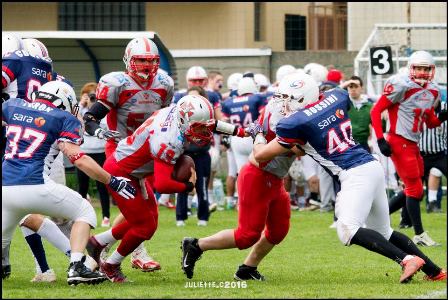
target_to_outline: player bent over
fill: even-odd
[[[188,142],[201,146],[210,142],[213,137],[213,130],[220,131],[224,133],[245,135],[243,131],[229,124],[214,120],[213,108],[208,100],[198,95],[189,95],[180,99],[177,104],[157,111],[140,126],[132,135],[121,141],[113,155],[108,157],[104,165],[105,169],[117,176],[127,176],[137,188],[136,198],[130,202],[114,191],[110,191],[125,218],[124,222],[114,226],[108,231],[98,234],[90,238],[87,247],[88,252],[97,262],[110,281],[119,283],[128,281],[121,269],[121,263],[136,247],[146,240],[150,240],[158,227],[158,206],[151,185],[144,179],[152,174],[151,164],[153,163],[154,177],[154,186],[158,192],[169,194],[179,192],[192,191],[196,180],[196,174],[193,170],[190,180],[186,182],[178,182],[171,178],[175,162],[184,151]],[[109,256],[105,262],[100,262],[100,253],[109,244],[118,240],[122,240],[116,250]]]
[[[101,168],[97,163],[88,156],[82,153],[79,146],[83,141],[80,133],[82,129],[81,122],[76,118],[78,106],[74,90],[66,83],[58,81],[52,81],[43,85],[35,94],[35,99],[33,103],[29,103],[22,99],[14,98],[2,104],[2,119],[7,125],[7,146],[2,167],[2,253],[10,242],[15,228],[23,217],[29,213],[40,213],[46,215],[71,219],[75,221],[70,235],[71,253],[67,281],[69,285],[82,283],[93,284],[99,283],[107,279],[102,273],[93,271],[86,267],[84,263],[86,258],[83,253],[89,236],[90,228],[96,227],[96,214],[90,203],[76,192],[65,186],[54,182],[48,176],[52,167],[51,160],[61,151],[67,156],[74,165],[82,170],[91,177],[108,185],[113,190],[130,199],[134,198],[135,190],[128,182],[127,178],[119,178],[112,176]]]

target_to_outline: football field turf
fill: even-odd
[[[249,251],[233,249],[205,252],[196,265],[193,280],[187,280],[181,269],[181,259],[180,242],[185,236],[203,237],[227,228],[232,228],[237,224],[236,212],[232,211],[213,212],[208,227],[198,227],[196,217],[189,217],[186,227],[175,227],[175,211],[160,207],[159,227],[151,241],[145,243],[152,256],[161,263],[162,270],[152,273],[144,273],[131,268],[129,256],[122,264],[123,271],[133,283],[115,284],[108,281],[96,286],[80,285],[71,288],[66,282],[68,259],[45,241],[45,246],[50,267],[54,269],[57,275],[57,283],[29,283],[34,275],[34,263],[31,254],[19,229],[15,232],[11,248],[12,276],[8,279],[3,281],[2,298],[186,298],[404,298],[447,298],[446,282],[428,282],[423,280],[424,273],[419,272],[409,284],[398,284],[401,269],[398,264],[377,254],[365,250],[358,246],[345,247],[339,242],[335,229],[328,228],[332,221],[332,213],[308,212],[292,211],[290,231],[285,240],[266,257],[257,270],[267,278],[266,282],[233,282],[233,275]],[[443,200],[443,213],[429,215],[422,209],[422,216],[424,227],[435,241],[440,242],[442,246],[423,249],[424,253],[443,268],[447,268],[447,233],[446,196]],[[399,222],[399,212],[392,215],[392,228],[397,229]],[[401,231],[412,237],[413,229],[406,229]],[[116,216],[118,209],[112,205],[112,218]],[[94,232],[102,232],[105,228],[97,228]],[[98,215],[101,209],[95,208]]]

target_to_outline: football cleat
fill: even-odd
[[[401,283],[407,283],[411,280],[413,275],[417,273],[423,266],[426,262],[421,258],[417,256],[411,256],[413,257],[402,261],[401,264],[403,271],[399,281]]]
[[[262,275],[257,271],[257,267],[251,267],[243,264],[239,266],[238,270],[235,272],[234,277],[235,280],[243,281],[252,280],[261,281],[265,281],[265,277]]]
[[[37,274],[29,281],[31,282],[56,282],[56,276],[55,272],[51,269],[50,269],[46,271],[47,272]]]
[[[11,265],[2,265],[2,280],[8,278],[11,274]]]
[[[156,261],[150,256],[148,254],[143,244],[142,244],[134,250],[131,255],[131,264],[132,268],[139,269],[144,272],[152,272],[158,270],[162,269],[161,268],[160,264]]]
[[[423,246],[429,246],[427,247],[436,246],[440,246],[440,243],[438,243],[431,239],[431,238],[426,231],[419,235],[415,235],[413,238],[413,242],[418,245]]]
[[[100,266],[101,270],[110,281],[116,283],[120,283],[131,282],[122,272],[121,268],[121,264],[112,264],[104,262]]]
[[[104,246],[99,243],[94,236],[91,236],[88,241],[87,246],[86,244],[86,249],[89,255],[95,260],[98,265],[100,265],[100,258],[102,250],[106,247],[104,244]]]
[[[198,245],[198,239],[189,237],[183,239],[181,243],[182,257],[181,265],[184,272],[189,279],[193,278],[194,269],[196,261],[200,259],[203,252]]]
[[[89,284],[98,284],[108,279],[106,276],[100,272],[91,270],[84,265],[85,259],[84,255],[81,261],[79,261],[70,263],[68,270],[67,281],[68,285]]]
[[[434,276],[425,275],[423,278],[424,280],[431,281],[446,281],[447,277],[447,275],[446,270],[442,269],[439,273],[438,275]]]
[[[110,219],[108,217],[104,217],[101,224],[101,227],[106,227],[106,228],[110,227]]]

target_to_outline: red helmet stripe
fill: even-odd
[[[210,115],[210,119],[214,118],[213,117],[213,109],[209,101],[205,98],[201,96],[201,100],[202,100],[206,103],[207,107],[209,110]]]
[[[150,53],[151,51],[151,49],[149,39],[145,38],[143,38],[143,39],[145,46],[146,52]]]

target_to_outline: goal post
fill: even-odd
[[[379,96],[382,92],[385,82],[392,75],[372,75],[371,70],[370,49],[374,47],[390,46],[392,51],[392,60],[393,74],[399,73],[400,68],[406,67],[410,55],[417,50],[425,50],[432,54],[436,63],[436,70],[435,81],[446,88],[447,80],[447,24],[440,23],[434,24],[412,23],[400,24],[375,24],[374,28],[355,58],[354,63],[354,73],[362,78],[365,83],[366,93],[372,96]]]

